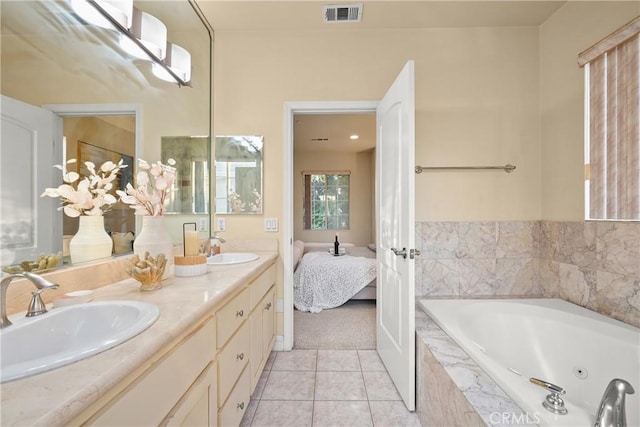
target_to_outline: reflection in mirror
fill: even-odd
[[[63,117],[63,133],[65,137],[65,145],[63,156],[67,160],[74,159],[78,161],[67,166],[68,171],[77,171],[82,178],[91,175],[84,164],[88,161],[98,167],[107,161],[118,163],[122,158],[126,167],[120,172],[113,189],[109,192],[115,196],[115,189],[125,190],[127,183],[133,183],[134,160],[136,156],[135,149],[135,116],[131,115],[109,116],[97,116]],[[114,239],[114,254],[132,252],[132,241],[135,234],[135,219],[133,210],[127,205],[119,201],[104,213],[104,219],[105,231]],[[63,214],[63,255],[67,261],[68,253],[68,243],[78,230],[79,217],[72,218]]]
[[[215,203],[216,213],[241,214],[262,214],[263,174],[263,136],[216,136],[215,143],[216,199]]]
[[[63,234],[74,234],[74,225],[63,221],[63,213],[56,211],[60,200],[39,196],[45,188],[56,187],[62,183],[60,171],[51,166],[63,164],[65,158],[78,157],[77,147],[70,147],[81,141],[94,148],[92,152],[103,150],[153,162],[161,159],[161,135],[211,135],[211,64],[212,30],[194,0],[169,2],[134,0],[135,7],[158,18],[166,25],[170,41],[185,48],[191,55],[190,86],[185,87],[156,78],[151,62],[135,58],[120,47],[120,34],[113,30],[90,25],[72,11],[68,0],[29,1],[0,1],[1,36],[0,87],[2,95],[2,180],[11,175],[24,186],[6,191],[4,185],[0,191],[2,206],[0,226],[2,234],[0,265],[18,265],[25,260],[36,260],[40,253],[63,250]],[[126,106],[127,112],[135,111],[135,131],[126,137],[123,131],[129,127],[105,118],[96,118],[87,129],[99,123],[101,128],[121,128],[98,143],[96,137],[87,132],[80,136],[67,135],[67,116],[78,116],[79,106],[103,112],[107,105],[115,115],[122,110],[115,107]],[[23,131],[31,127],[22,127],[26,114],[16,114],[18,127],[5,127],[7,104],[14,102],[50,112],[48,121],[37,134]],[[185,213],[168,216],[165,222],[175,244],[182,241],[182,223],[191,222],[210,211],[206,201],[197,204],[202,214]],[[114,225],[109,231],[124,237],[123,247],[114,249],[116,254],[130,245],[131,220],[119,216],[123,211],[115,207],[113,220],[105,218],[105,223]],[[5,131],[15,131],[13,136],[28,135],[24,143],[30,147],[30,152],[19,158],[13,152],[13,146],[5,136]],[[64,135],[68,143],[66,157],[61,149]],[[124,173],[135,173],[136,165],[130,165]],[[14,212],[13,219],[22,218],[21,222],[13,221],[6,211]],[[45,140],[53,147],[47,148],[39,143]],[[142,222],[135,217],[136,229]],[[211,161],[199,165],[205,169]],[[126,140],[132,144],[122,149]]]
[[[208,214],[209,196],[209,138],[201,136],[197,137],[174,137],[162,136],[161,141],[162,162],[166,164],[170,158],[175,160],[176,176],[173,189],[165,213]]]

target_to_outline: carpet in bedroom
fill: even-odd
[[[319,313],[311,313],[294,310],[294,348],[299,349],[376,349],[376,306],[374,300],[354,300],[336,308],[323,310]]]

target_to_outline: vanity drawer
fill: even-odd
[[[275,264],[274,264],[258,277],[255,281],[251,283],[249,287],[251,298],[251,309],[253,309],[260,301],[272,285],[275,284],[276,276],[276,268]]]
[[[245,369],[232,392],[231,393],[226,403],[220,410],[218,414],[218,426],[239,426],[249,403],[250,397],[250,380],[249,369]]]
[[[217,348],[219,349],[223,347],[227,341],[250,314],[249,299],[249,291],[245,289],[230,301],[216,313],[217,329]]]
[[[249,323],[245,323],[238,331],[224,348],[218,355],[217,361],[218,365],[218,407],[222,406],[245,366],[249,363],[251,342]]]

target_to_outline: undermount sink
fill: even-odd
[[[159,308],[154,304],[135,301],[102,301],[55,308],[45,314],[30,318],[13,318],[14,324],[0,331],[0,383],[48,371],[94,355],[118,345],[142,332],[154,323],[159,315]]]
[[[229,265],[249,262],[257,260],[259,257],[258,255],[251,253],[231,253],[223,253],[211,256],[207,258],[207,264],[212,265]]]

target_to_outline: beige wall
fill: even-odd
[[[372,212],[374,183],[371,171],[372,150],[358,153],[332,152],[296,152],[294,156],[294,173],[292,178],[294,182],[294,239],[306,242],[325,242],[329,245],[335,238],[335,230],[321,231],[303,230],[303,191],[302,171],[338,170],[351,172],[350,179],[350,230],[340,230],[340,241],[352,243],[358,246],[365,246],[372,242],[371,225],[373,221]]]
[[[542,137],[542,220],[584,220],[584,70],[577,65],[578,54],[640,14],[640,1],[608,2],[569,1],[540,27],[540,86]]]
[[[518,168],[515,173],[494,172],[426,173],[416,177],[416,221],[441,220],[531,220],[540,218],[540,159],[538,27],[514,27],[510,28],[450,28],[419,30],[383,30],[319,32],[311,31],[283,31],[251,32],[216,31],[214,46],[214,134],[256,134],[264,136],[265,173],[264,188],[264,217],[283,218],[283,190],[291,178],[283,174],[283,141],[284,103],[296,101],[380,100],[406,62],[415,60],[416,92],[416,163],[423,165],[452,165],[515,164]],[[263,229],[263,216],[226,215],[226,238],[254,237],[278,238],[283,252],[282,233],[266,233]],[[283,296],[283,271],[279,269],[277,299]],[[283,331],[282,313],[278,313],[278,335]]]
[[[538,27],[511,28],[450,28],[446,29],[314,32],[216,32],[214,55],[214,130],[216,134],[247,133],[265,135],[265,216],[282,217],[282,199],[283,177],[283,104],[288,101],[379,100],[407,60],[416,60],[416,163],[424,165],[499,164],[512,163],[518,166],[516,173],[480,172],[424,173],[416,178],[416,221],[428,220],[535,219],[540,218],[540,160],[538,83]],[[263,233],[262,217],[235,216],[227,218],[227,234],[242,237]]]

